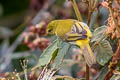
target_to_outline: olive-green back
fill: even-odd
[[[73,25],[75,20],[71,19],[66,19],[68,20],[57,20],[57,26],[54,33],[58,36],[64,38],[64,35],[71,30],[71,29]]]

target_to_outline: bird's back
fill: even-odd
[[[71,19],[68,19],[64,20],[57,20],[57,26],[55,32],[56,35],[62,37],[64,37],[65,34],[70,31],[73,25],[75,20]]]
[[[82,22],[76,21],[78,20],[70,19],[67,19],[63,20],[58,20],[54,21],[58,23],[56,25],[55,32],[54,33],[58,36],[62,38],[63,40],[67,40],[65,39],[72,41],[73,40],[74,41],[80,39],[78,40],[83,40],[88,38],[92,36],[92,35],[87,25]]]

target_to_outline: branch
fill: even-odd
[[[113,14],[113,12],[112,7],[109,7],[110,15],[111,15],[114,22],[116,28],[119,34],[120,34],[120,29],[118,25],[118,23]]]
[[[53,77],[53,80],[56,80],[57,78],[60,79],[58,78],[62,79],[66,79],[65,78],[72,80],[79,80],[74,78],[73,78],[69,76],[59,76],[57,75]]]
[[[75,0],[72,0],[72,4],[77,17],[79,21],[83,21],[79,10],[78,8]]]
[[[114,74],[114,70],[115,70],[117,66],[119,61],[120,61],[120,41],[119,39],[118,44],[119,44],[114,56],[113,55],[112,60],[109,66],[109,70],[110,69],[108,73],[105,77],[104,80],[110,80],[110,79],[113,75]]]

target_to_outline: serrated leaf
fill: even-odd
[[[104,40],[102,41],[98,44],[94,50],[94,52],[96,55],[97,62],[102,65],[104,65],[109,61],[112,56],[112,52],[113,54],[112,48],[110,44],[107,40]]]
[[[70,44],[69,44],[65,42],[63,43],[62,44],[59,49],[58,52],[58,53],[54,61],[53,66],[54,69],[58,69],[60,66],[66,53],[67,53],[70,47]]]
[[[58,47],[58,45],[59,41],[57,40],[55,40],[42,54],[39,59],[39,61],[37,65],[37,66],[41,67],[39,66],[43,66],[49,64],[51,60],[53,57],[54,55],[54,58],[56,54],[57,55],[59,45]]]
[[[107,26],[103,25],[105,26],[103,26],[96,28],[94,32],[93,31],[93,35],[91,39],[91,42],[98,41],[102,38],[101,37],[105,36],[104,35],[104,31],[106,30]]]
[[[96,80],[104,80],[104,79],[108,72],[108,65],[105,65],[100,71]]]

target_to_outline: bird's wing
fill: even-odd
[[[82,40],[87,39],[87,31],[82,27],[78,21],[74,23],[70,31],[69,32],[65,34],[65,37],[66,41],[71,41]]]

